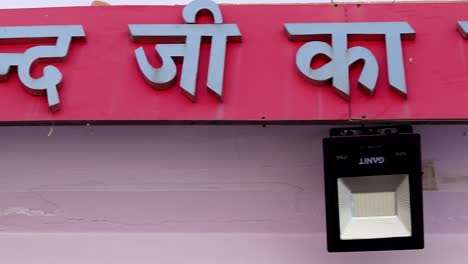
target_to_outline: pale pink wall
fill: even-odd
[[[318,234],[203,234],[128,234],[104,233],[82,234],[27,234],[11,234],[3,235],[0,241],[2,263],[29,264],[150,264],[158,263],[173,264],[201,263],[206,264],[344,264],[452,264],[465,263],[468,256],[467,249],[468,236],[464,234],[440,235],[429,235],[426,239],[426,249],[421,251],[371,252],[345,253],[326,254],[324,235]]]
[[[356,263],[373,263],[381,257],[380,263],[400,263],[393,259],[402,256],[401,263],[439,263],[442,259],[455,264],[468,256],[468,208],[465,201],[468,197],[468,166],[466,160],[468,149],[468,126],[415,126],[416,130],[422,134],[424,160],[433,162],[440,190],[424,192],[427,249],[421,251],[376,253],[327,254],[325,248],[325,233],[321,139],[327,135],[328,127],[324,126],[104,126],[46,127],[0,127],[0,146],[3,154],[0,159],[0,263],[184,263],[188,262],[205,263],[339,263],[349,259]]]

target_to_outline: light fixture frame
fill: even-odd
[[[421,155],[420,135],[412,133],[410,126],[388,128],[388,127],[332,129],[330,137],[323,140],[326,213],[327,247],[329,252],[368,251],[391,250],[424,249],[423,207]],[[408,174],[411,212],[411,236],[402,237],[360,239],[353,239],[341,240],[340,235],[340,230],[338,196],[338,179],[350,177],[395,175],[398,174]],[[364,155],[380,155],[385,157],[385,163],[359,165],[359,159]]]

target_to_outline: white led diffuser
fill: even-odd
[[[411,212],[409,190],[409,182],[408,175],[378,175],[374,176],[352,177],[338,178],[339,217],[340,229],[340,238],[344,240],[367,239],[398,237],[407,237],[411,236]]]

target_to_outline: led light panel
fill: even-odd
[[[341,178],[337,180],[338,186],[338,190],[340,233],[340,239],[345,240],[399,237],[407,237],[411,236],[411,210],[409,198],[409,186],[408,175],[386,175],[384,176],[373,176]]]

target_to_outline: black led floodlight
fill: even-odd
[[[399,127],[380,127],[332,129],[330,138],[325,138],[323,142],[324,160],[325,184],[328,252],[420,249],[424,247],[423,211],[422,204],[422,176],[420,146],[420,138],[418,134],[413,134],[411,127],[407,126]]]

